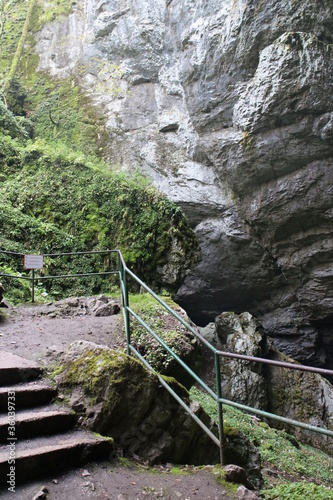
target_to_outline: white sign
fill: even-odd
[[[43,267],[43,255],[24,255],[24,268],[27,269],[42,269]]]

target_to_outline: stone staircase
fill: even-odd
[[[41,379],[42,369],[35,363],[10,353],[0,353],[0,488],[5,485],[10,486],[10,480],[17,484],[39,477],[55,474],[64,469],[75,466],[80,466],[91,460],[107,459],[113,448],[112,443],[108,440],[96,437],[90,432],[76,428],[76,415],[70,410],[53,402],[58,390]]]

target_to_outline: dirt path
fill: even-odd
[[[0,499],[31,500],[44,486],[47,490],[47,498],[51,500],[80,500],[84,499],[105,500],[155,500],[159,498],[166,500],[213,500],[230,499],[235,497],[228,496],[223,488],[217,484],[212,474],[207,471],[192,472],[187,475],[176,475],[169,472],[161,472],[156,467],[155,472],[149,472],[132,467],[121,466],[108,462],[90,463],[83,469],[77,469],[47,480],[34,482],[25,486],[16,488],[15,494],[5,492],[3,497],[0,491]]]
[[[109,462],[87,464],[84,469],[75,469],[53,478],[34,482],[21,486],[17,486],[15,494],[0,489],[0,499],[31,500],[45,486],[48,492],[43,498],[51,500],[83,499],[108,500],[148,500],[160,498],[167,500],[201,500],[239,498],[234,495],[229,496],[224,488],[216,482],[214,475],[211,471],[188,468],[189,475],[176,475],[170,472],[170,464],[147,470],[141,466],[124,467],[115,459]],[[86,340],[125,350],[126,344],[122,331],[122,314],[103,317],[98,317],[87,314],[80,316],[63,316],[52,313],[54,307],[50,304],[42,306],[24,306],[2,310],[0,316],[0,349],[43,363],[47,366],[48,354],[65,347],[75,340]]]
[[[121,314],[111,316],[97,317],[92,315],[72,316],[54,315],[52,305],[34,306],[30,305],[12,308],[5,310],[1,310],[0,323],[0,350],[8,351],[35,361],[44,360],[49,351],[64,349],[71,343],[78,340],[85,340],[108,346],[112,348],[126,348],[126,342],[122,332],[122,318]]]

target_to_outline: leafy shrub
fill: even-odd
[[[333,499],[333,491],[329,489],[324,486],[318,486],[312,483],[300,482],[302,483],[297,483],[283,484],[278,486],[271,490],[267,490],[263,491],[265,500],[305,500],[303,499],[312,500],[328,500]]]
[[[20,122],[10,110],[5,106],[4,102],[0,98],[0,128],[3,134],[7,134],[13,138],[18,137],[27,138],[28,134]]]
[[[23,279],[17,278],[12,279],[1,276],[1,281],[4,287],[5,291],[4,297],[9,300],[15,304],[29,301],[31,297],[31,289],[29,281]],[[6,265],[0,265],[0,272],[6,274],[17,276],[20,276],[20,274],[13,270],[10,266]],[[7,290],[10,289],[9,295]]]

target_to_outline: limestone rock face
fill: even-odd
[[[317,427],[325,428],[331,431],[333,427],[333,386],[324,378],[317,374],[295,370],[278,366],[255,363],[251,361],[223,357],[221,363],[221,370],[222,392],[224,398],[236,402]],[[215,325],[211,324],[209,329],[201,328],[201,334],[221,351],[269,359],[281,362],[296,363],[293,359],[289,358],[276,349],[272,344],[272,340],[265,335],[262,329],[248,311],[239,315],[232,312],[225,312],[215,318]],[[321,448],[327,452],[332,453],[333,449],[331,437],[273,420],[269,423],[274,427],[286,429],[302,441]]]
[[[270,366],[267,371],[267,382],[270,405],[270,411],[283,416],[305,422],[316,427],[323,427],[333,431],[333,386],[318,374],[287,370],[280,367]],[[299,428],[280,424],[280,426],[286,429],[302,441],[323,449],[332,455],[333,449],[332,437],[319,434]],[[272,359],[291,362],[291,358],[286,358],[282,353],[272,348],[269,357]],[[278,428],[279,424],[275,424]]]
[[[263,409],[267,409],[268,402],[267,395],[267,387],[262,365],[253,362],[228,358],[223,358],[221,363],[222,393],[224,398],[256,408]],[[217,347],[227,352],[257,357],[264,357],[264,352],[262,346],[264,343],[262,329],[258,328],[254,319],[250,314],[246,312],[239,315],[227,312],[220,315],[215,319],[216,332],[218,340]]]
[[[40,70],[58,78],[72,77],[105,114],[109,141],[104,153],[108,159],[129,169],[136,165],[149,174],[159,188],[182,206],[196,232],[202,251],[202,260],[187,276],[177,295],[177,300],[195,321],[205,325],[224,310],[249,311],[259,317],[266,331],[287,354],[304,362],[333,367],[332,325],[333,311],[332,239],[333,227],[332,165],[333,127],[333,5],[331,0],[313,1],[208,0],[204,2],[189,0],[77,0],[70,15],[45,26],[36,36]]]

